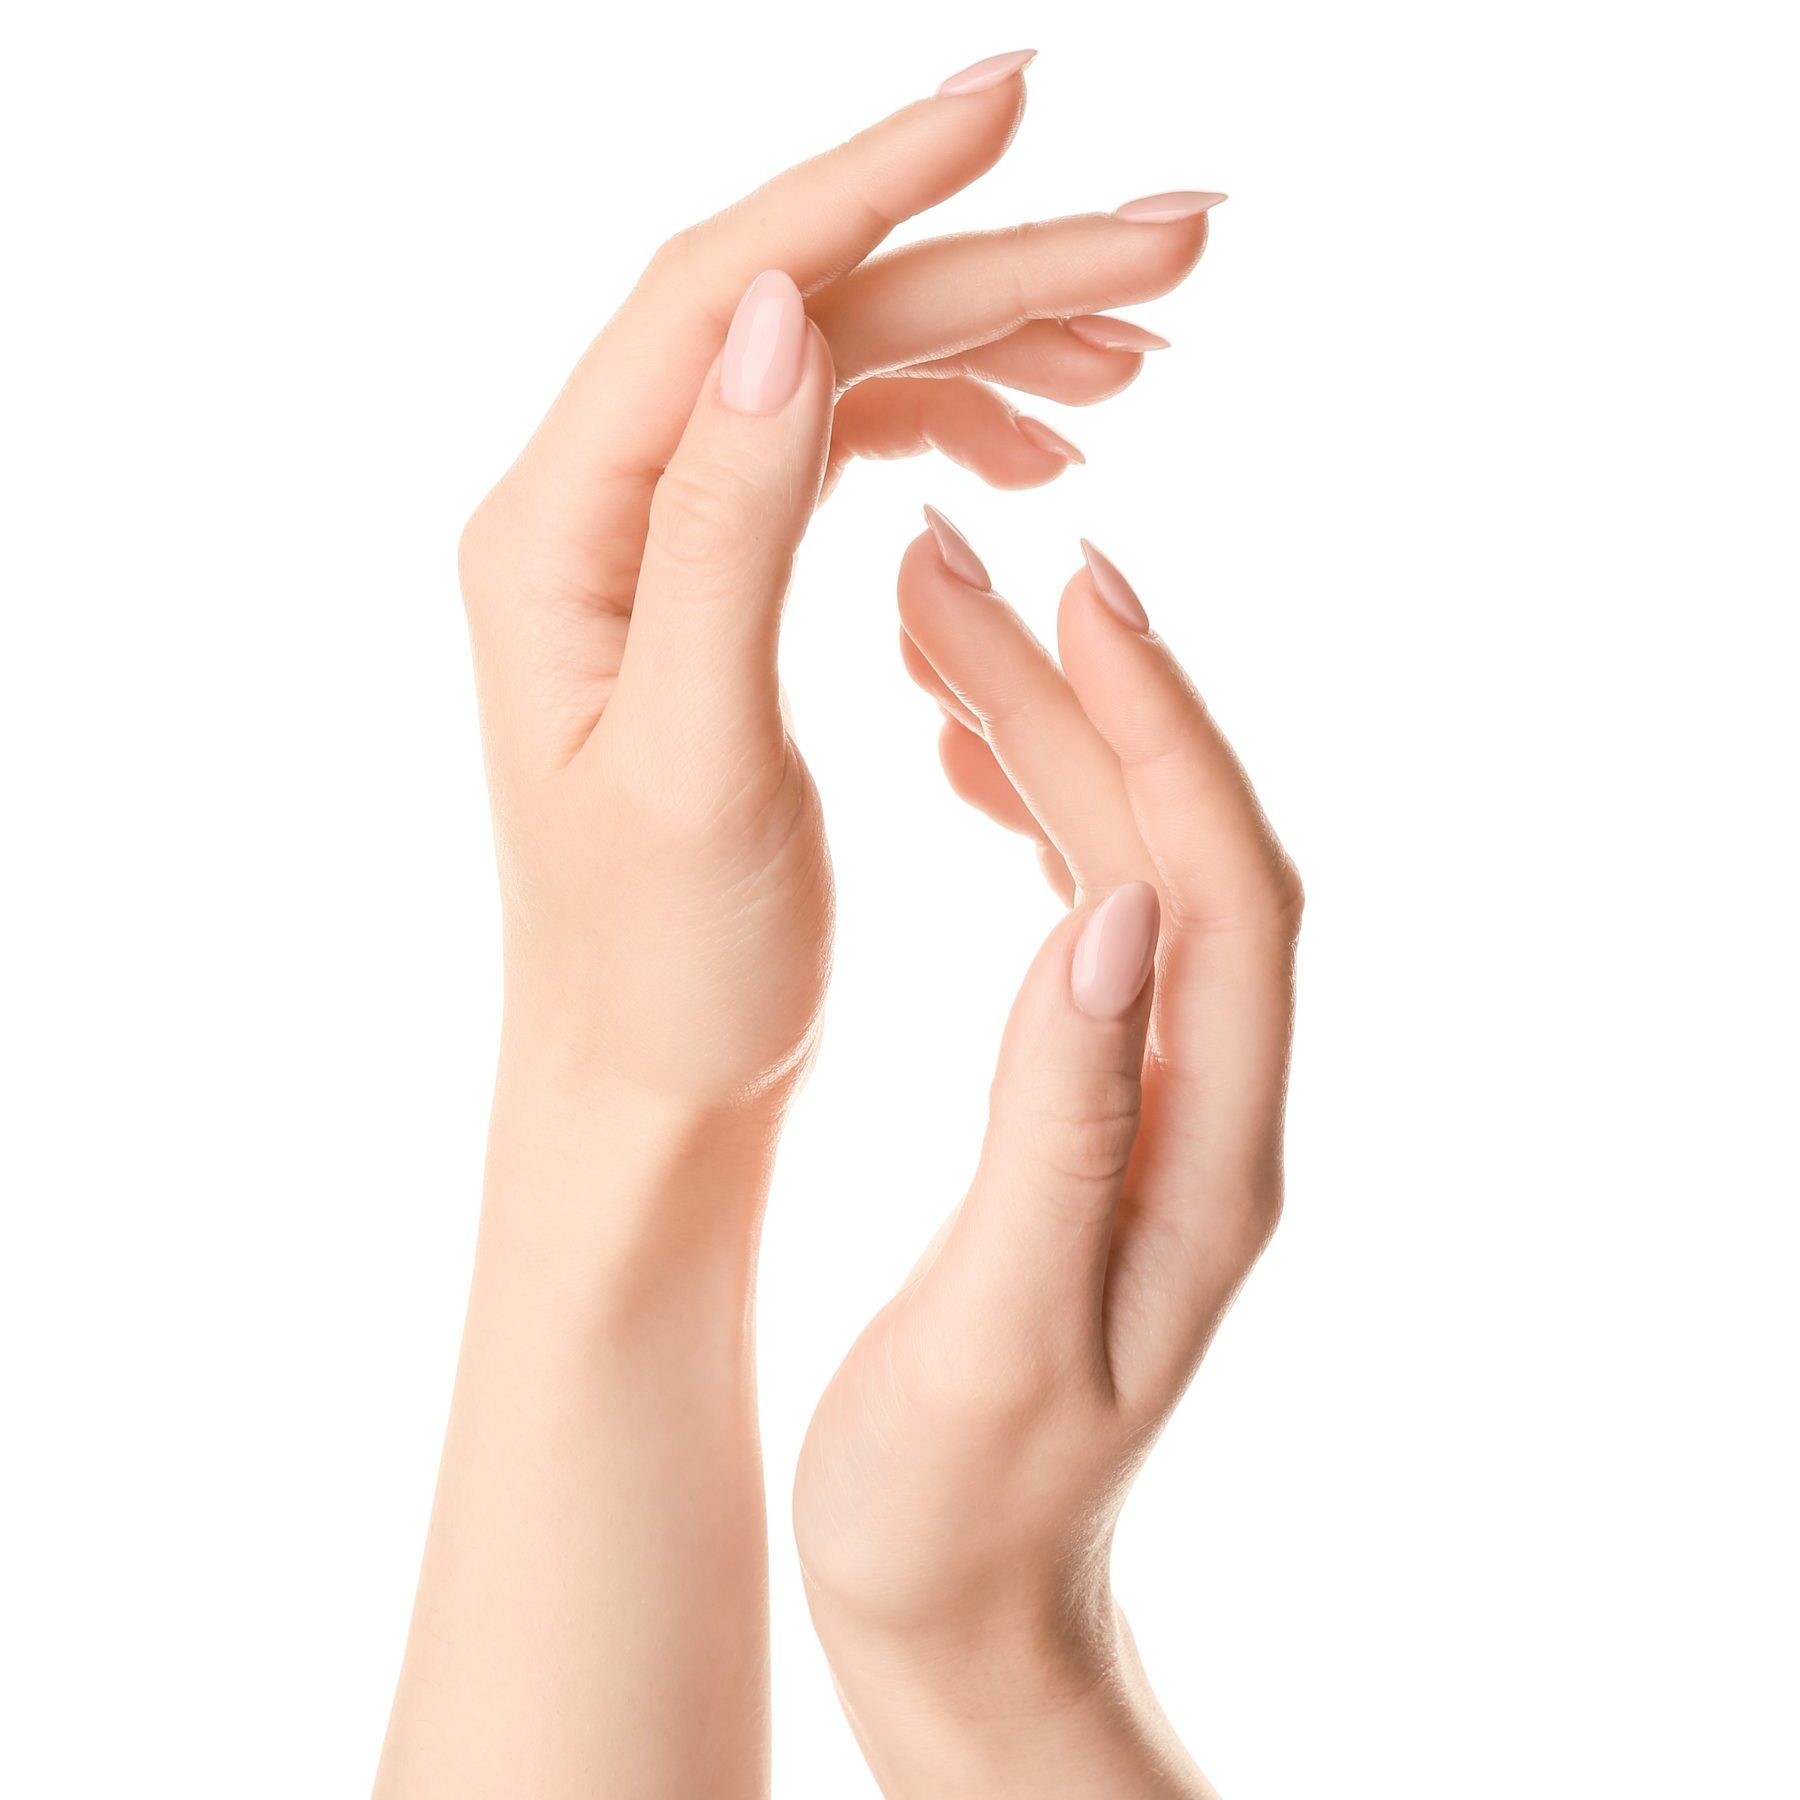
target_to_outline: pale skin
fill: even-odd
[[[940,449],[1001,488],[1052,480],[1078,452],[1015,413],[1002,387],[1086,405],[1126,385],[1155,341],[1102,311],[1164,292],[1190,273],[1206,244],[1208,193],[873,254],[888,230],[975,180],[1006,150],[1023,108],[1022,58],[997,58],[668,243],[580,362],[530,443],[469,522],[461,560],[482,708],[505,916],[505,1014],[469,1318],[410,1636],[375,1787],[377,1800],[765,1795],[769,1786],[765,1516],[754,1399],[752,1285],[775,1144],[818,1041],[834,906],[820,806],[781,705],[776,644],[793,557],[813,512],[849,459]],[[899,580],[906,666],[945,706],[943,763],[957,792],[1031,837],[1071,911],[1034,961],[1007,1032],[980,1169],[921,1268],[863,1335],[820,1403],[795,1482],[795,1522],[815,1621],[874,1776],[887,1794],[1211,1794],[1154,1703],[1106,1584],[1107,1547],[1124,1490],[1275,1221],[1298,886],[1235,761],[1186,680],[1103,560],[1069,581],[1053,660],[997,597],[969,547],[941,520],[908,547]]]

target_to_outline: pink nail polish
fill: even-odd
[[[1065,328],[1070,335],[1092,347],[1106,351],[1119,351],[1143,353],[1170,347],[1169,340],[1130,322],[1102,315],[1086,315],[1064,320]]]
[[[1043,422],[1023,414],[1015,416],[1014,423],[1019,433],[1035,446],[1070,463],[1085,464],[1085,457],[1078,447]]]
[[[1120,1018],[1130,1011],[1150,974],[1158,932],[1160,906],[1156,889],[1147,882],[1132,882],[1114,891],[1091,915],[1077,938],[1071,961],[1071,996],[1077,1008],[1092,1018],[1107,1020]]]
[[[927,505],[922,509],[942,562],[950,574],[967,585],[985,592],[992,588],[988,572],[965,538],[951,522],[933,507]]]
[[[1150,628],[1147,614],[1133,588],[1115,565],[1088,540],[1082,539],[1080,544],[1095,591],[1104,604],[1122,623],[1135,632],[1144,633]]]
[[[1035,48],[992,55],[947,78],[937,90],[937,96],[966,95],[990,90],[1023,70],[1037,55]]]
[[[720,375],[720,395],[727,406],[741,413],[766,414],[778,411],[792,399],[799,386],[804,367],[807,327],[803,301],[793,281],[783,271],[771,270],[758,275],[748,287],[733,316],[724,347]]]
[[[1174,191],[1133,200],[1116,209],[1111,217],[1123,221],[1149,223],[1165,223],[1181,221],[1200,215],[1229,197],[1222,193],[1198,191]]]

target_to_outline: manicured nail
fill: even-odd
[[[954,577],[972,587],[985,592],[991,588],[991,580],[986,569],[968,542],[952,523],[933,507],[926,505],[922,510],[944,566]]]
[[[1143,353],[1170,347],[1169,340],[1130,322],[1102,315],[1090,315],[1070,318],[1064,321],[1066,331],[1078,340],[1101,350]]]
[[[1136,199],[1117,208],[1111,217],[1128,222],[1163,223],[1180,221],[1200,215],[1227,198],[1223,193],[1196,191],[1177,191]]]
[[[1023,70],[1037,55],[1035,48],[993,55],[975,63],[945,80],[936,91],[939,96],[964,95],[990,90]]]
[[[779,410],[795,395],[803,373],[807,331],[803,300],[793,281],[782,271],[770,270],[758,275],[748,287],[734,314],[725,342],[720,375],[720,393],[725,405],[741,413],[766,414]]]
[[[1070,463],[1085,464],[1085,457],[1078,447],[1040,420],[1022,414],[1015,416],[1014,423],[1020,434],[1037,447]]]
[[[1071,961],[1071,995],[1078,1009],[1092,1018],[1110,1020],[1125,1016],[1137,999],[1151,970],[1158,931],[1159,901],[1155,887],[1145,882],[1134,882],[1117,889],[1090,915],[1077,940]]]
[[[1131,630],[1141,633],[1148,632],[1149,622],[1145,610],[1131,585],[1113,563],[1088,540],[1082,539],[1080,544],[1094,588],[1102,601],[1115,616]]]

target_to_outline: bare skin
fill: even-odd
[[[572,374],[537,433],[468,524],[461,565],[481,698],[505,915],[505,1017],[471,1305],[414,1619],[376,1784],[378,1798],[760,1795],[768,1790],[766,1552],[753,1383],[751,1299],[760,1219],[784,1111],[812,1056],[830,957],[833,889],[816,792],[782,713],[775,650],[793,556],[814,509],[849,458],[941,448],[1002,488],[1054,479],[1070,458],[1020,422],[996,384],[1082,404],[1113,394],[1137,373],[1144,351],[1096,313],[1168,290],[1201,256],[1211,198],[921,244],[873,258],[888,229],[976,180],[1006,149],[1024,105],[1019,73],[920,102],[668,243]],[[727,340],[760,272],[776,269],[806,303],[789,377],[772,382],[753,326]]]
[[[1301,889],[1234,756],[1116,570],[1104,562],[1071,578],[1059,609],[1060,667],[983,580],[962,579],[929,533],[910,546],[899,577],[909,668],[945,707],[943,762],[959,793],[1040,843],[1047,874],[1073,906],[1028,973],[1003,1043],[985,1146],[972,1186],[917,1272],[859,1340],[818,1407],[797,1474],[794,1517],[815,1620],[864,1752],[889,1796],[1213,1795],[1157,1707],[1107,1582],[1112,1531],[1133,1478],[1280,1214],[1282,1118]],[[1082,946],[1107,900],[1139,883],[1156,891],[1161,921],[1155,972],[1120,1016],[1093,1019],[1081,1007]]]

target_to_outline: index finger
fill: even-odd
[[[1271,928],[1276,936],[1296,930],[1302,901],[1298,876],[1272,828],[1238,759],[1179,663],[1152,631],[1141,601],[1123,575],[1102,552],[1083,542],[1088,565],[1065,588],[1058,619],[1059,649],[1064,672],[1091,722],[1117,755],[1137,825],[1159,871],[1174,928],[1226,932],[1241,928]]]
[[[1231,1296],[1272,1229],[1281,1202],[1284,1095],[1293,1017],[1294,957],[1302,900],[1298,877],[1265,817],[1237,758],[1173,656],[1152,632],[1142,604],[1117,568],[1089,545],[1088,567],[1067,584],[1058,621],[1064,669],[1092,722],[1117,754],[1129,803],[1164,890],[1165,928],[1153,1027],[1156,1051],[1147,1075],[1146,1116],[1152,1122],[1137,1146],[1130,1206],[1114,1234],[1120,1291],[1142,1292],[1146,1303],[1118,1309],[1111,1318],[1114,1373],[1160,1408],[1186,1379]]]
[[[764,268],[781,268],[808,294],[857,264],[902,221],[944,200],[985,173],[1007,148],[1023,111],[1022,70],[1036,52],[1021,51],[990,59],[837,147],[788,170],[716,216],[676,234],[658,251],[638,288],[580,360],[526,453],[535,461],[550,463],[571,494],[589,493],[611,477],[655,474],[673,450],[702,379],[723,340],[733,309],[751,277]]]

